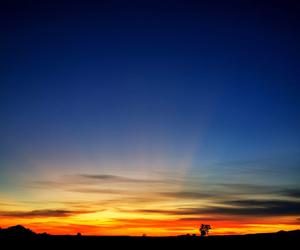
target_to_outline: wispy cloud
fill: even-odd
[[[30,218],[47,217],[45,218],[52,217],[67,217],[79,214],[90,213],[92,212],[90,211],[75,211],[59,209],[55,210],[49,209],[45,209],[41,210],[21,211],[0,211],[0,217],[13,217]]]
[[[149,183],[164,183],[167,181],[165,180],[149,179],[145,179],[139,178],[141,179],[136,178],[132,178],[115,175],[103,174],[80,174],[75,177],[79,177],[92,180],[99,180],[109,182],[124,183],[144,183],[142,184]]]
[[[264,185],[259,184],[241,183],[223,183],[216,185],[219,186],[224,190],[228,192],[232,192],[232,191],[240,193],[265,193],[276,192],[279,190],[278,186]]]
[[[179,183],[179,180],[173,179],[155,179],[137,178],[133,178],[122,176],[107,174],[78,174],[74,175],[69,175],[63,176],[54,180],[44,180],[32,181],[26,185],[30,188],[43,188],[66,189],[75,189],[79,191],[81,189],[86,191],[83,192],[87,192],[89,190],[87,188],[95,187],[96,189],[90,189],[91,192],[95,192],[98,188],[100,192],[104,192],[104,189],[99,189],[100,186],[113,184],[134,185],[170,185]]]
[[[67,191],[82,193],[87,193],[104,194],[129,194],[129,192],[128,191],[120,190],[109,189],[93,188],[89,188],[81,187],[83,188],[78,187],[80,188],[67,189]]]
[[[159,193],[160,196],[171,197],[169,198],[186,199],[201,199],[210,198],[214,196],[214,195],[207,192],[203,192],[189,191],[184,191],[180,192],[163,192]]]
[[[199,216],[195,216],[197,217],[186,217],[177,219],[177,221],[182,221],[187,222],[192,221],[190,222],[196,221],[194,222],[204,221],[202,222],[207,221],[211,222],[216,221],[220,221],[220,220],[224,221],[228,220],[232,220],[232,218],[223,217],[217,216],[219,217],[213,216],[215,217],[211,216],[207,217]]]
[[[265,158],[251,159],[238,160],[217,162],[210,166],[210,169],[215,169],[223,173],[222,168],[227,172],[232,172],[232,174],[237,174],[247,176],[259,176],[262,174],[266,175],[265,181],[269,181],[269,177],[285,177],[293,175],[296,177],[299,176],[299,169],[300,159],[298,151],[297,153],[292,153],[288,155],[273,156]],[[280,180],[284,182],[285,178],[283,178],[277,180]]]
[[[300,198],[300,188],[289,188],[281,190],[281,194],[294,198]]]
[[[137,210],[134,212],[143,213],[162,214],[169,215],[198,215],[202,214],[203,216],[203,210],[199,208],[178,208],[180,209],[171,210],[153,209],[143,209]]]
[[[247,216],[255,215],[253,216],[260,215],[268,216],[285,215],[300,215],[300,201],[273,200],[237,200],[233,201],[228,201],[223,204],[235,206],[231,208],[212,208],[208,211],[218,213],[238,215],[249,215]]]
[[[295,186],[291,187],[283,186],[261,185],[259,184],[239,183],[223,183],[221,184],[216,185],[220,187],[221,187],[225,195],[226,194],[233,194],[231,193],[240,194],[254,194],[259,195],[257,194],[265,195],[263,194],[271,195],[275,197],[297,198],[300,198],[300,187]]]
[[[142,213],[150,213],[170,215],[197,215],[201,216],[214,214],[215,215],[245,216],[271,216],[294,215],[300,215],[300,202],[296,201],[274,200],[234,200],[232,201],[226,201],[218,206],[208,206],[201,208],[181,208],[173,210],[151,209],[147,209],[137,210],[137,212]]]

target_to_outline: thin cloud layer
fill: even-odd
[[[165,183],[163,182],[165,181],[161,180],[143,179],[131,178],[121,176],[105,174],[80,174],[75,177],[80,177],[86,179],[91,179],[104,181],[108,182],[121,183],[119,182],[132,183]]]
[[[67,217],[80,214],[89,213],[91,212],[89,211],[75,211],[58,209],[58,210],[47,209],[43,209],[44,210],[19,211],[0,211],[0,217],[12,217],[31,218],[35,218],[46,217],[44,218],[53,217]]]
[[[182,191],[180,192],[163,192],[159,193],[159,195],[172,198],[181,199],[203,199],[210,198],[214,196],[213,194],[205,193],[205,192],[187,191]]]
[[[243,216],[271,216],[296,215],[300,215],[300,201],[269,200],[237,200],[233,201],[226,201],[218,206],[198,208],[183,208],[172,210],[150,209],[145,209],[136,211],[142,213],[149,213],[171,215],[176,215],[180,216],[187,215],[197,215],[201,216],[214,214],[215,215],[220,215]]]

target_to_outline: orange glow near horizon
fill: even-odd
[[[55,220],[53,219],[20,219],[16,218],[6,219],[1,218],[1,226],[4,228],[15,225],[20,224],[32,230],[37,233],[42,233],[46,232],[50,234],[59,235],[64,235],[69,234],[73,235],[79,232],[85,235],[123,235],[140,236],[144,234],[151,236],[174,236],[184,234],[199,234],[198,228],[201,223],[209,223],[209,221],[190,221],[143,219],[130,219],[103,224],[89,222],[86,224],[78,224],[77,219],[73,221],[72,218]],[[286,230],[286,231],[299,229],[299,225],[297,223],[293,224],[288,224],[288,220],[282,220],[281,224],[276,224],[279,219],[269,220],[268,223],[261,223],[260,221],[236,222],[215,221],[211,223],[213,228],[210,233],[210,235],[219,235],[242,234],[257,233],[276,232],[282,230]]]

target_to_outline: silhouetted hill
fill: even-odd
[[[64,236],[60,235],[36,234],[30,230],[18,225],[10,228],[0,230],[0,247],[6,244],[11,247],[15,247],[18,246],[42,249],[46,247],[57,248],[68,248],[93,249],[95,246],[100,249],[104,246],[112,248],[116,247],[129,248],[131,249],[135,247],[139,249],[163,247],[168,249],[175,248],[181,248],[183,249],[213,247],[224,248],[230,247],[231,248],[260,247],[265,245],[269,248],[274,247],[286,247],[290,245],[296,246],[300,244],[300,230],[290,231],[280,231],[276,233],[269,233],[242,235],[216,236],[201,237],[193,235],[186,235],[170,237],[144,237],[116,236],[95,236],[69,235]]]
[[[34,237],[36,234],[32,231],[31,230],[24,227],[20,225],[16,225],[5,229],[1,229],[0,232],[0,237],[13,237],[17,238],[22,237]]]

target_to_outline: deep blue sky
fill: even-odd
[[[68,1],[1,1],[0,16],[1,33],[0,48],[1,57],[0,170],[12,174],[28,169],[37,162],[52,163],[58,159],[71,165],[78,160],[88,160],[97,165],[98,161],[125,161],[127,165],[138,164],[137,155],[148,162],[160,157],[171,165],[187,157],[191,176],[204,168],[212,175],[219,173],[221,179],[230,176],[245,165],[254,173],[258,167],[284,169],[286,174],[276,179],[293,184],[299,180],[300,126],[300,64],[299,3],[295,1],[138,1],[131,2],[121,1]],[[95,169],[101,173],[101,165]],[[264,176],[259,170],[257,176]],[[230,166],[225,172],[224,166]]]

